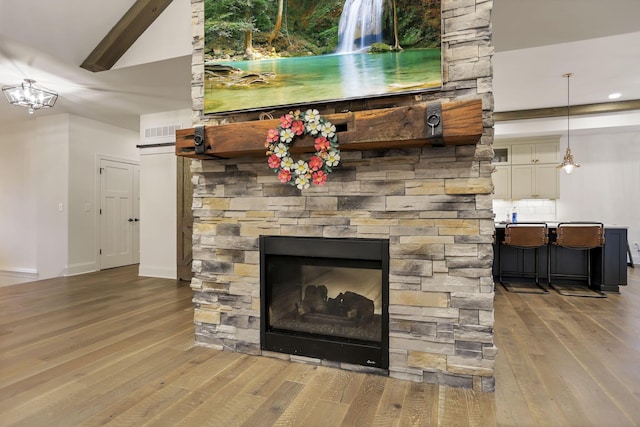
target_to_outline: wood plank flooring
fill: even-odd
[[[137,277],[137,265],[90,274],[48,280],[0,288],[0,426],[87,426],[110,425],[139,426],[587,426],[640,426],[640,269],[629,269],[629,285],[603,299],[542,295],[507,293],[498,285],[495,303],[495,341],[500,351],[496,363],[496,393],[489,393],[395,380],[389,378],[208,349],[193,346],[193,314],[190,288],[170,280]]]

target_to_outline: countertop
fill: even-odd
[[[530,223],[535,222],[542,223],[546,223],[549,228],[556,228],[559,223],[561,223],[562,222],[538,221],[521,221],[521,223]],[[604,224],[605,229],[627,229],[630,227],[625,225],[610,224]],[[496,228],[505,228],[507,224],[506,222],[496,222],[494,223]]]

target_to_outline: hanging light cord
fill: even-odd
[[[567,146],[570,150],[570,87],[569,80],[572,75],[572,73],[568,73],[564,75],[567,79]]]
[[[574,162],[573,155],[571,154],[570,141],[570,84],[569,80],[573,73],[567,73],[562,76],[567,78],[567,148],[562,163],[557,167],[564,169],[567,174],[571,174],[574,168],[580,167],[580,165]]]

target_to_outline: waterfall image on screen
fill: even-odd
[[[227,0],[205,0],[204,89],[204,113],[212,114],[257,110],[278,107],[306,106],[310,104],[436,90],[442,86],[441,45],[441,17],[440,0],[425,0],[418,2],[405,2],[394,0],[266,0],[247,1]]]
[[[376,42],[382,42],[383,0],[347,0],[343,9],[339,23],[338,42],[337,53],[349,53],[362,51]]]

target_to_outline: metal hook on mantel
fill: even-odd
[[[445,147],[445,142],[443,136],[443,131],[442,108],[441,102],[438,101],[434,102],[427,102],[426,117],[425,121],[427,128],[427,138],[431,143],[431,147]]]

